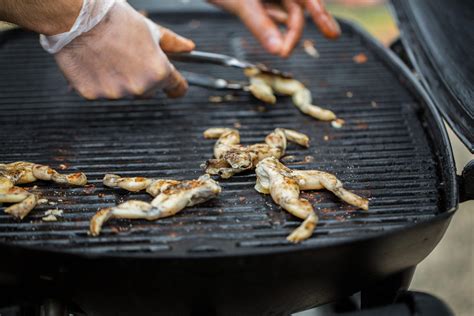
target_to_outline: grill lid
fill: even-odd
[[[392,0],[393,7],[401,34],[401,38],[410,59],[420,76],[425,88],[451,127],[472,153],[474,149],[474,61],[471,55],[474,50],[474,3],[469,0],[456,0],[452,1],[436,0],[419,0],[415,1],[403,0]]]

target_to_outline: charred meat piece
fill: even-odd
[[[136,200],[130,200],[114,207],[102,209],[94,215],[90,222],[90,233],[94,236],[98,236],[104,223],[112,218],[143,219],[153,221],[158,219],[175,215],[186,207],[202,203],[218,196],[221,191],[219,184],[207,175],[203,175],[199,179],[182,181],[157,179],[150,179],[138,177],[132,178],[122,178],[116,175],[108,175],[104,176],[104,185],[111,187],[119,187],[134,192],[145,190],[155,198],[150,203]]]
[[[364,210],[368,210],[368,200],[353,193],[343,188],[343,184],[332,174],[316,170],[292,170],[283,165],[279,160],[273,157],[269,157],[258,163],[256,169],[257,180],[255,188],[258,192],[265,194],[271,194],[272,199],[279,205],[293,215],[305,221],[287,237],[287,240],[296,243],[309,238],[312,234],[316,226],[318,219],[311,204],[305,199],[299,197],[300,190],[313,190],[326,189],[332,192],[341,199],[350,204]]]
[[[240,135],[238,130],[229,128],[210,128],[203,133],[205,138],[213,139],[218,138],[214,147],[214,159],[208,160],[204,166],[206,173],[214,175],[219,175],[223,178],[228,178],[243,171],[254,169],[258,162],[268,157],[281,158],[285,153],[288,141],[298,144],[304,147],[309,147],[309,139],[306,135],[290,129],[277,128],[271,133],[266,136],[265,143],[259,143],[247,146],[240,145]]]
[[[56,183],[82,186],[87,183],[87,177],[82,173],[76,173],[64,175],[59,173],[55,170],[46,165],[42,165],[29,162],[16,162],[7,164],[0,164],[0,203],[16,203],[4,209],[4,211],[16,218],[23,219],[36,206],[38,198],[33,194],[21,188],[15,185],[29,183],[39,180],[52,181]]]

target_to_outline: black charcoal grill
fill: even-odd
[[[469,198],[466,184],[459,190],[448,138],[431,97],[399,59],[356,26],[341,20],[343,35],[338,41],[326,41],[312,28],[307,28],[304,38],[314,39],[321,57],[315,60],[299,47],[289,61],[267,56],[236,19],[220,13],[177,11],[152,15],[153,19],[196,41],[198,49],[232,55],[294,73],[313,91],[315,102],[334,111],[347,122],[342,129],[334,129],[328,124],[303,115],[284,97],[274,106],[264,106],[245,93],[234,93],[230,101],[211,103],[208,97],[227,94],[191,86],[186,98],[169,100],[160,95],[150,100],[85,101],[71,92],[51,57],[41,50],[36,34],[14,29],[0,34],[0,162],[24,160],[58,166],[65,163],[70,171],[81,170],[87,174],[93,186],[86,188],[67,188],[40,181],[33,190],[55,204],[38,206],[22,223],[0,213],[0,279],[10,299],[52,298],[75,303],[90,315],[193,314],[281,315],[331,302],[361,291],[365,307],[392,302],[398,290],[408,285],[415,266],[428,255],[441,238],[457,206],[460,190]],[[255,176],[249,172],[221,182],[224,191],[218,199],[186,210],[174,217],[153,222],[121,220],[109,221],[100,237],[93,238],[87,235],[89,219],[100,208],[110,206],[130,198],[151,200],[146,194],[132,194],[106,188],[100,182],[105,173],[183,179],[195,178],[201,174],[200,164],[211,156],[214,141],[204,140],[201,132],[211,126],[239,126],[244,144],[257,142],[276,127],[288,127],[311,135],[311,147],[306,150],[290,145],[285,162],[293,168],[319,169],[335,173],[352,190],[371,199],[369,212],[358,211],[323,191],[303,193],[317,209],[320,220],[314,237],[296,246],[284,239],[300,222],[254,190]],[[242,79],[238,70],[213,66],[177,65],[182,69],[232,79]],[[43,211],[52,208],[64,209],[66,215],[57,222],[42,222]],[[361,52],[369,58],[365,64],[356,64],[352,58]]]

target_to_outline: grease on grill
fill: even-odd
[[[362,120],[358,120],[356,123],[356,128],[361,130],[365,130],[368,129],[368,123]]]
[[[353,57],[353,61],[358,64],[362,64],[366,63],[368,59],[366,55],[367,54],[361,53],[358,54]]]
[[[305,39],[302,44],[305,52],[309,55],[314,58],[318,58],[320,57],[319,53],[315,47],[315,42],[312,40],[311,40]]]
[[[96,191],[96,186],[93,184],[89,184],[84,187],[83,192],[86,194],[90,194],[94,193],[95,189]]]
[[[188,25],[190,29],[194,30],[199,28],[201,26],[201,22],[198,20],[194,19],[190,21],[189,21]]]

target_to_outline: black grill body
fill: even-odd
[[[180,17],[169,15],[154,16],[160,23],[196,41],[198,49],[225,53],[292,72],[312,90],[316,103],[334,111],[348,123],[340,130],[303,115],[284,97],[275,105],[265,107],[244,93],[236,93],[232,101],[216,104],[209,102],[209,96],[226,94],[191,86],[187,96],[179,100],[168,100],[161,96],[148,100],[133,100],[85,102],[69,91],[52,58],[40,49],[35,35],[21,31],[6,32],[0,40],[0,107],[2,131],[0,158],[3,162],[26,160],[52,165],[67,164],[70,170],[85,171],[95,189],[67,188],[39,182],[37,191],[66,211],[64,219],[53,223],[42,222],[40,218],[49,205],[37,207],[23,222],[17,222],[6,215],[0,215],[0,246],[3,256],[0,266],[11,282],[48,289],[48,295],[69,296],[87,310],[100,310],[122,314],[159,313],[188,314],[196,310],[226,314],[285,314],[331,301],[358,291],[387,276],[414,266],[430,252],[441,238],[457,205],[453,162],[447,137],[438,115],[416,82],[395,57],[354,26],[342,22],[343,35],[339,41],[327,41],[311,29],[303,36],[314,41],[322,57],[314,59],[299,48],[287,62],[266,55],[237,21],[224,14],[180,13]],[[186,210],[174,217],[154,222],[118,220],[109,222],[99,238],[87,236],[88,221],[98,208],[110,206],[130,198],[150,200],[146,194],[132,194],[102,187],[101,182],[104,173],[183,179],[195,178],[202,173],[199,165],[211,156],[214,141],[203,140],[202,131],[211,126],[231,126],[239,124],[243,143],[256,143],[276,127],[292,128],[311,135],[310,149],[289,147],[287,163],[292,168],[319,169],[335,173],[349,188],[371,199],[369,213],[358,211],[340,202],[327,192],[310,192],[303,194],[315,205],[321,220],[313,237],[299,245],[289,244],[284,238],[300,223],[254,190],[255,177],[253,173],[242,174],[221,182],[224,193],[217,199]],[[180,68],[232,79],[243,79],[240,71],[214,66],[177,64]],[[369,56],[366,64],[355,64],[351,58],[360,52]]]

